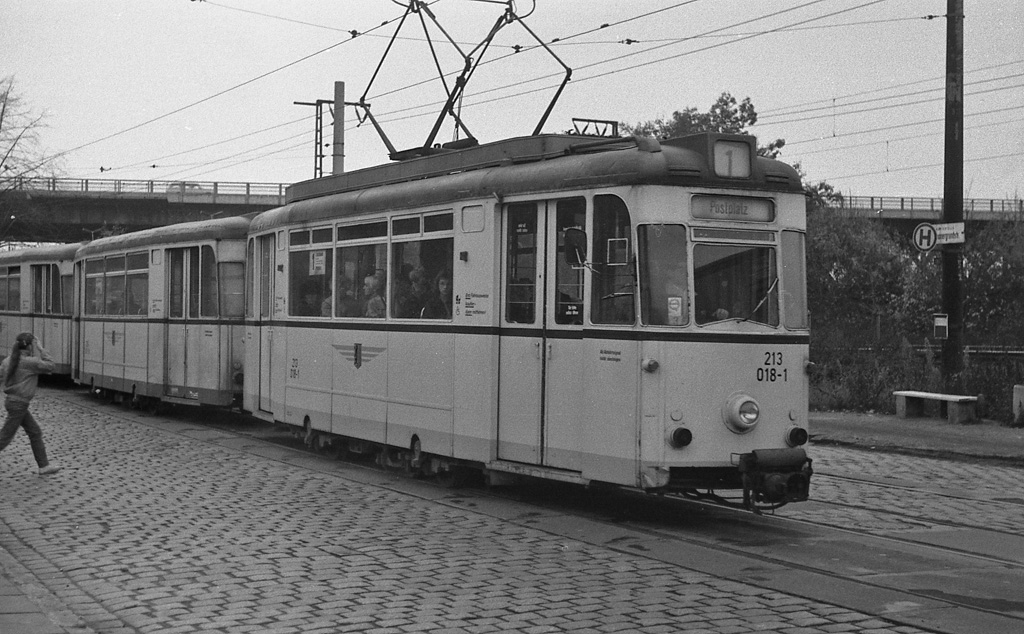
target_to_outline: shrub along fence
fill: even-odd
[[[825,341],[816,345],[812,337],[811,359],[815,364],[811,373],[811,389],[810,406],[812,410],[850,410],[895,413],[895,402],[892,392],[896,390],[914,390],[945,392],[941,374],[941,348],[937,346],[913,346],[905,340],[898,346],[845,347],[828,345]],[[1012,412],[1013,385],[1024,384],[1024,350],[1017,348],[999,348],[973,349],[965,350],[965,369],[961,377],[965,395],[979,395],[978,416],[1008,425],[1015,425]]]

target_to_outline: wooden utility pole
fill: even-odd
[[[963,32],[963,0],[947,0],[945,124],[943,223],[959,223],[964,221],[963,204]],[[942,371],[945,389],[957,393],[963,393],[962,372],[964,368],[963,352],[964,322],[962,275],[962,262],[965,244],[942,244],[942,272],[943,310],[948,316],[948,337],[942,344]]]

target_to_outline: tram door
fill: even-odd
[[[168,320],[166,346],[165,391],[168,396],[198,400],[200,387],[217,388],[220,348],[215,324],[211,323],[218,313],[216,274],[216,260],[211,246],[168,249]]]
[[[269,412],[273,411],[272,402],[272,388],[273,366],[272,362],[273,328],[270,324],[273,317],[276,239],[274,234],[258,237],[257,267],[255,283],[258,283],[258,319],[261,324],[259,330],[259,362],[255,367],[258,390],[257,401],[259,410]]]
[[[581,470],[583,393],[582,375],[583,269],[565,258],[567,229],[584,230],[586,225],[586,203],[583,197],[562,200],[511,204],[506,207],[503,228],[504,249],[503,266],[502,329],[500,340],[498,455],[500,459],[574,470]]]

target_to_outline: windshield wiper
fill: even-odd
[[[776,276],[768,288],[765,294],[747,317],[739,321],[739,324],[750,320],[768,299],[779,281],[778,275]]]

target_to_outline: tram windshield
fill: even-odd
[[[728,320],[749,321],[775,326],[779,326],[778,293],[778,278],[775,249],[768,246],[758,246],[715,244],[696,244],[693,251],[694,267],[694,308],[698,325]]]
[[[734,320],[744,322],[748,321],[773,326],[779,326],[779,285],[775,245],[717,244],[698,242],[692,248],[693,271],[692,292],[690,288],[688,234],[686,226],[665,224],[638,226],[641,285],[641,306],[644,324],[676,326],[691,323],[690,301],[693,300],[693,318],[698,325]],[[758,233],[755,239],[764,238]]]

